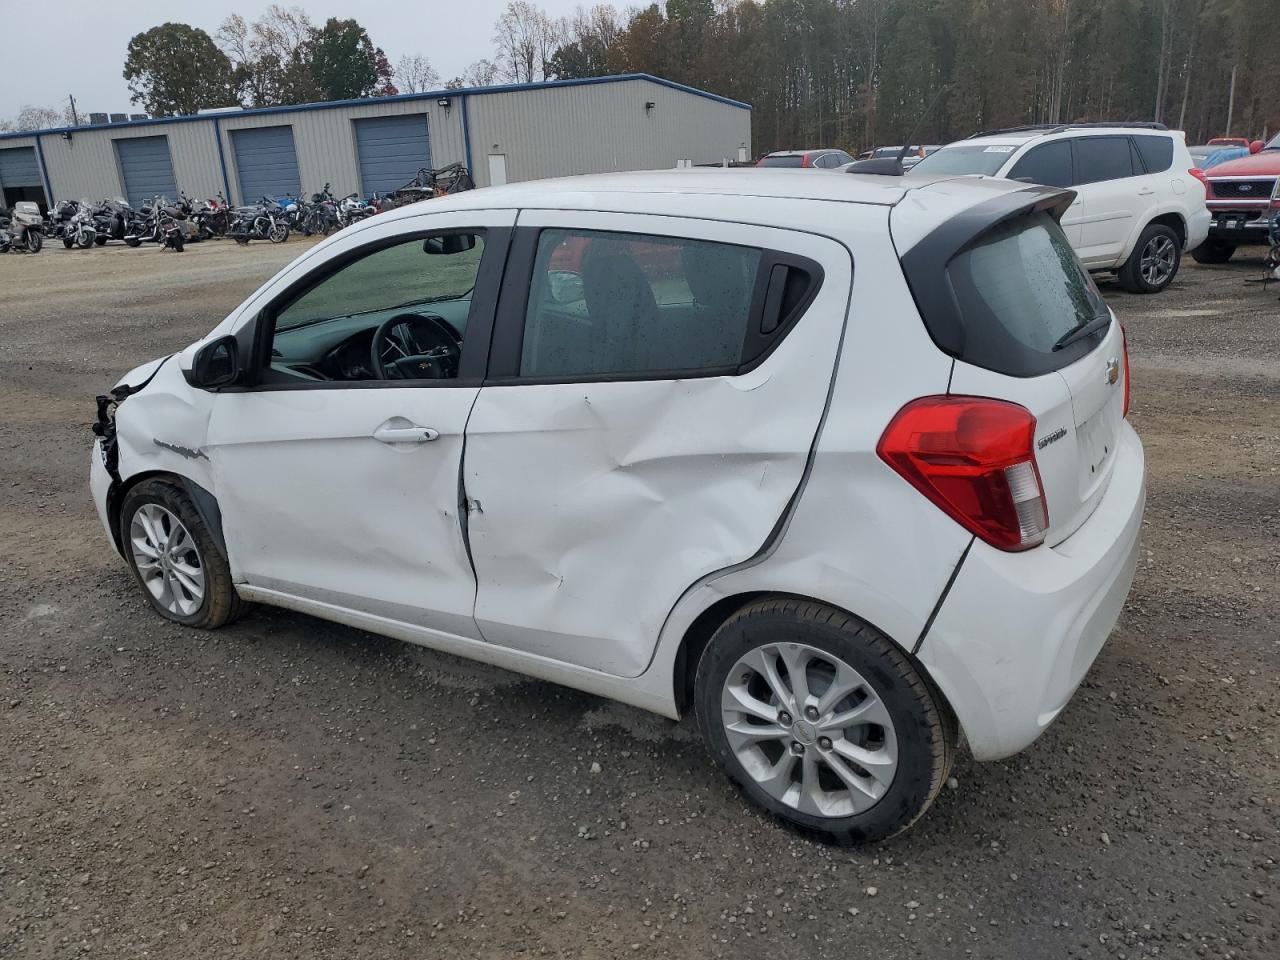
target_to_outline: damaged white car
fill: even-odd
[[[961,731],[977,760],[1003,758],[1029,745],[1065,707],[1117,620],[1132,580],[1145,495],[1143,448],[1127,420],[1128,372],[1123,333],[1057,226],[1072,192],[999,180],[915,180],[770,171],[688,171],[581,178],[481,190],[381,215],[310,248],[189,349],[136,370],[100,402],[90,486],[104,527],[158,614],[191,627],[216,628],[261,601],[512,669],[677,718],[692,711],[714,757],[754,802],[793,825],[839,843],[887,838],[916,821],[944,783]]]

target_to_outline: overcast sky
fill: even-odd
[[[24,104],[62,108],[69,93],[75,96],[79,112],[140,112],[142,108],[130,103],[128,87],[122,76],[128,41],[133,35],[168,21],[185,22],[213,34],[225,16],[237,12],[252,22],[270,5],[269,0],[83,0],[0,0],[0,12],[4,25],[4,80],[0,85],[0,117],[13,117]],[[431,61],[444,81],[458,75],[474,60],[492,56],[493,26],[507,0],[376,0],[366,3],[306,1],[299,3],[318,24],[331,16],[356,18],[394,65],[402,55],[421,53]],[[582,0],[540,0],[539,5],[554,17],[568,15]]]

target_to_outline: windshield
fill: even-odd
[[[1280,150],[1280,134],[1278,134],[1266,144],[1263,149],[1268,150]]]
[[[759,165],[763,167],[801,167],[803,164],[803,156],[799,155],[783,155],[781,156],[767,156],[760,161]]]
[[[958,144],[945,147],[923,158],[912,169],[912,174],[949,175],[978,174],[990,176],[995,174],[1018,148],[1018,144],[982,144]]]

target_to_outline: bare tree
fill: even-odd
[[[397,89],[402,93],[421,93],[440,87],[440,78],[438,73],[425,56],[417,55],[401,57],[394,70],[394,79]]]
[[[538,7],[526,0],[512,0],[495,25],[494,43],[497,55],[496,62],[499,74],[505,80],[521,83],[539,82],[547,78],[549,62],[562,41],[562,24],[554,22]]]
[[[23,105],[13,121],[0,121],[0,130],[16,132],[32,131],[53,128],[69,124],[64,123],[64,113],[57,109],[49,107],[30,105]]]

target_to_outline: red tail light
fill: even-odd
[[[1205,185],[1207,190],[1208,185],[1208,181],[1204,172],[1199,168],[1191,168],[1188,172],[1191,176],[1201,181]]]
[[[901,409],[886,429],[876,449],[880,457],[927,498],[972,533],[1000,549],[1014,551],[1035,547],[1043,540],[1049,525],[1044,493],[1034,454],[1035,417],[1020,405],[986,398],[955,396],[934,396],[913,401]]]
[[[808,154],[803,154],[801,161],[801,167],[806,168],[811,167],[810,158]]]
[[[1130,368],[1129,353],[1127,345],[1127,334],[1122,323],[1121,323],[1123,351],[1123,366],[1124,382],[1123,405],[1123,416],[1127,417],[1130,407]]]

